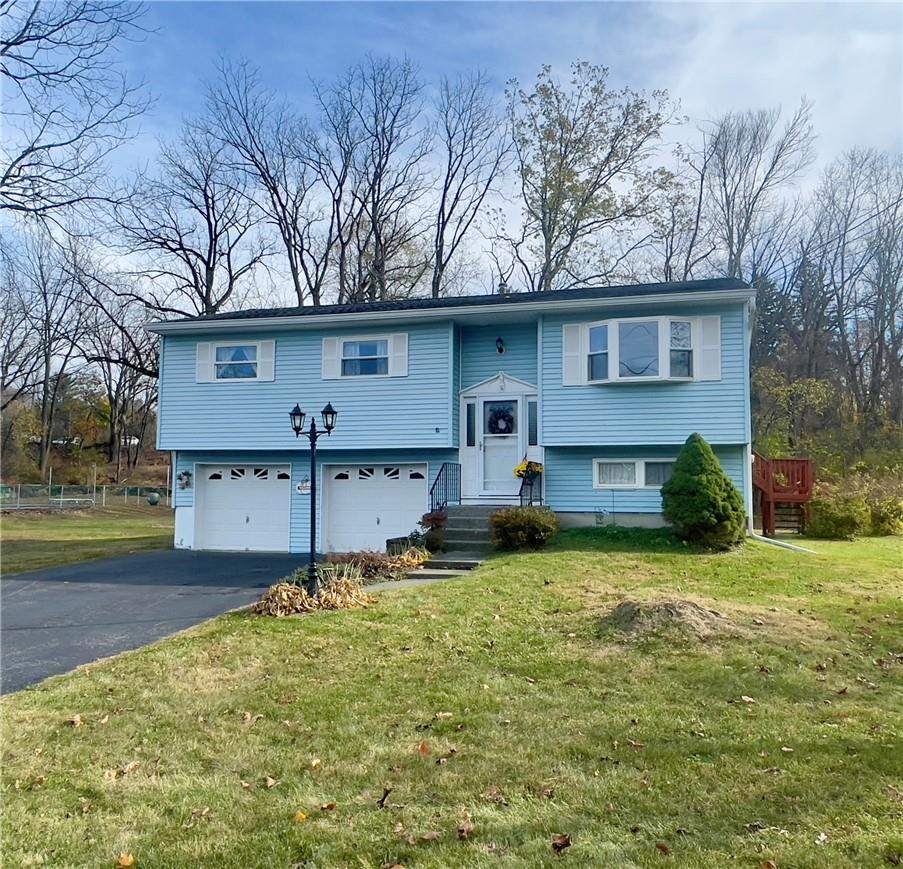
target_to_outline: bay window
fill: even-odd
[[[706,318],[643,317],[618,319],[566,327],[572,331],[565,337],[564,356],[564,385],[646,382],[703,379],[696,370],[695,359],[702,331],[699,324]]]

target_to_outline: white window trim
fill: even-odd
[[[387,379],[392,377],[391,370],[392,334],[382,334],[380,335],[358,336],[341,336],[337,337],[339,344],[338,367],[338,379],[358,380],[363,379]],[[368,341],[387,341],[387,352],[386,356],[387,368],[387,374],[369,374],[347,375],[343,373],[344,351],[344,343],[349,342],[365,342]],[[384,357],[363,357],[368,359],[373,358],[379,359]],[[354,358],[358,359],[362,357],[347,357],[349,360]]]
[[[593,489],[598,490],[612,490],[610,489],[645,491],[659,491],[662,486],[650,485],[645,485],[645,463],[674,463],[677,458],[669,457],[657,457],[635,458],[626,457],[620,458],[608,458],[596,458],[592,460],[592,473]],[[599,484],[598,465],[607,463],[628,464],[633,463],[635,467],[635,484]]]
[[[252,341],[228,341],[212,342],[212,378],[210,382],[220,384],[250,383],[260,381],[261,347],[263,341]],[[252,346],[256,347],[255,372],[255,377],[239,378],[217,378],[217,365],[242,364],[241,362],[216,362],[216,349],[223,347],[243,347]]]
[[[698,379],[698,361],[700,348],[701,328],[700,317],[665,316],[648,317],[620,318],[585,323],[583,327],[587,336],[586,351],[582,356],[587,385],[608,385],[622,383],[692,382]],[[641,323],[654,322],[658,324],[658,350],[659,374],[654,376],[620,376],[619,330],[622,323]],[[671,331],[670,326],[671,322],[689,322],[691,326],[691,346],[693,375],[689,377],[681,376],[672,376],[670,370]],[[588,341],[589,329],[606,325],[608,334],[608,379],[589,380],[589,345]]]

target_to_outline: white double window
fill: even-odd
[[[670,479],[674,460],[670,459],[594,459],[593,464],[593,487],[599,489],[660,489],[662,485]]]
[[[196,381],[200,383],[246,383],[254,381],[272,381],[275,377],[275,340],[253,341],[198,342],[196,349]]]
[[[562,385],[633,383],[667,381],[717,380],[721,378],[720,317],[662,317],[622,318],[590,323],[564,325],[562,333],[563,351]]]
[[[408,333],[393,333],[380,335],[359,335],[343,337],[327,337],[322,339],[322,376],[324,380],[368,378],[406,377],[408,372]]]

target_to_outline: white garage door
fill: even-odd
[[[199,466],[196,499],[196,548],[210,550],[288,551],[289,536],[291,475],[289,466],[237,465],[213,466]]]
[[[428,491],[427,464],[381,464],[377,465],[327,466],[324,475],[326,479],[325,506],[325,547],[327,551],[338,552],[365,550],[384,551],[386,539],[406,535],[416,528],[427,508]]]

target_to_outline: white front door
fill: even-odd
[[[195,548],[207,550],[287,552],[289,548],[291,474],[289,465],[199,465],[197,469],[195,518]]]
[[[481,400],[482,442],[482,495],[514,496],[518,494],[520,482],[514,475],[514,469],[522,458],[520,414],[520,402],[518,398],[501,397]]]
[[[365,550],[385,551],[387,539],[405,536],[415,529],[428,507],[428,469],[426,464],[367,464],[363,465],[329,465],[324,468],[325,490],[325,514],[324,549],[329,552],[343,552]]]

